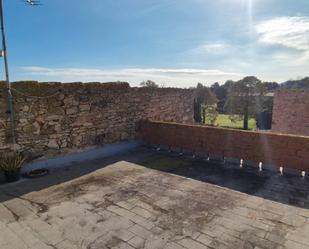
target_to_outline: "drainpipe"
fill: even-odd
[[[7,56],[6,39],[4,25],[3,3],[3,0],[0,0],[0,11],[1,19],[0,17],[1,25],[2,41],[3,53],[5,69],[5,81],[7,86],[8,98],[8,103],[9,107],[8,114],[10,114],[10,127],[11,137],[11,141],[13,145],[16,144],[15,130],[14,123],[14,117],[13,102],[13,98],[11,90],[11,85],[9,77],[8,63]]]

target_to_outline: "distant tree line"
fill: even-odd
[[[225,113],[224,108],[226,102],[228,97],[228,93],[233,86],[235,85],[236,81],[228,80],[223,84],[221,85],[217,82],[211,85],[210,89],[216,96],[218,100],[217,107],[218,112],[221,113]],[[302,89],[306,88],[309,89],[309,77],[308,77],[298,80],[290,80],[280,84],[276,82],[263,82],[263,85],[267,93],[276,91],[274,90],[283,89]]]
[[[236,122],[239,117],[242,117],[243,123],[243,129],[248,129],[248,122],[250,118],[255,118],[258,129],[271,129],[273,102],[273,96],[271,93],[279,89],[309,89],[309,76],[300,80],[290,80],[280,84],[276,82],[263,82],[254,76],[248,76],[238,81],[229,80],[222,84],[221,85],[217,82],[208,87],[199,82],[195,88],[196,94],[196,98],[194,104],[194,118],[196,122],[205,124],[206,123],[214,125],[217,117],[220,114],[230,114],[230,120]],[[153,81],[148,80],[142,82],[139,86],[153,88],[164,87],[164,85],[160,86]]]
[[[215,111],[219,114],[231,114],[231,120],[236,118],[235,114],[242,115],[243,117],[243,129],[248,129],[248,121],[250,117],[255,118],[259,129],[270,129],[271,125],[273,104],[273,96],[269,93],[274,93],[275,90],[282,89],[302,89],[306,88],[309,89],[309,77],[299,80],[290,80],[280,84],[276,82],[263,82],[253,76],[249,76],[237,81],[228,80],[228,81],[221,85],[217,82],[213,84],[208,88],[199,83],[196,88],[197,96],[199,96],[201,91],[206,92],[210,90],[210,92],[206,94],[211,95],[210,100],[210,104],[205,101],[201,101],[201,103],[195,103],[195,121],[205,123],[205,116],[215,117]],[[216,107],[214,111],[213,107],[213,99],[216,98]],[[197,98],[197,101],[203,100],[203,98]],[[200,105],[200,111],[198,108]]]
[[[228,81],[221,85],[217,82],[211,85],[210,89],[215,95],[218,100],[217,107],[218,112],[222,114],[226,113],[225,109],[224,109],[226,102],[228,98],[228,94],[232,91],[234,86],[238,84],[237,81],[228,80]],[[262,82],[263,87],[264,89],[267,93],[272,92],[280,88],[280,84],[279,84],[275,82]]]
[[[308,90],[309,86],[309,77],[305,77],[305,78],[298,80],[290,80],[285,82],[280,85],[280,88],[285,89],[302,89],[307,88]]]
[[[155,88],[159,88],[159,85],[155,82],[151,80],[146,80],[148,81],[144,81],[140,83],[140,86],[143,87]]]

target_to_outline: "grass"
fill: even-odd
[[[243,127],[243,119],[242,117],[241,121],[233,122],[229,119],[229,115],[225,114],[219,114],[216,120],[215,125],[221,127],[233,128],[242,129]],[[250,118],[252,119],[249,119],[249,123],[248,125],[251,130],[256,128],[256,122],[254,118]]]

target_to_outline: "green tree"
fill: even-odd
[[[217,82],[211,85],[210,90],[215,94],[218,101],[217,104],[217,111],[222,114],[226,112],[224,112],[224,108],[227,98],[227,96],[229,89],[235,82],[231,80],[229,80],[224,83],[224,84],[221,85]]]
[[[257,78],[253,76],[248,76],[234,83],[229,90],[227,100],[225,105],[225,109],[227,113],[232,114],[238,114],[243,115],[243,127],[246,131],[248,128],[248,123],[249,117],[255,117],[262,111],[263,107],[263,102],[266,91],[265,85]]]
[[[215,123],[217,119],[218,115],[217,106],[216,104],[210,104],[208,105],[204,105],[202,109],[203,111],[203,122],[204,124],[208,124],[215,125]]]
[[[281,84],[281,88],[284,89],[308,89],[309,87],[309,77],[305,77],[305,78],[297,80],[290,80]]]
[[[206,119],[207,110],[209,111],[207,112],[215,111],[216,113],[216,108],[209,108],[209,106],[214,105],[216,105],[217,101],[216,97],[215,96],[209,88],[200,83],[198,83],[196,88],[195,90],[196,94],[195,105],[195,121],[205,123]]]
[[[159,86],[158,84],[151,80],[146,80],[148,81],[144,81],[140,83],[140,86],[143,87],[158,88]]]

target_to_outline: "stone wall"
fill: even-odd
[[[143,121],[141,125],[141,135],[144,141],[150,144],[164,145],[193,152],[202,152],[223,157],[237,158],[256,162],[256,166],[260,162],[266,164],[302,170],[309,170],[309,137],[302,136],[275,134],[276,133],[244,131],[195,125],[189,125],[172,123]]]
[[[29,148],[37,152],[55,151],[62,152],[73,149],[102,145],[135,138],[136,132],[136,124],[142,119],[148,119],[189,123],[193,122],[193,107],[194,95],[192,90],[165,88],[132,88],[126,83],[89,83],[85,84],[79,83],[69,83],[65,84],[54,83],[19,82],[13,84],[14,92],[15,123],[17,138],[17,142],[20,146]],[[5,90],[5,85],[1,82],[0,87],[0,149],[7,149],[9,138],[7,112],[7,96]],[[52,96],[48,98],[35,98],[29,96]]]
[[[276,132],[291,134],[295,134],[309,136],[309,90],[280,90],[275,93],[273,110],[272,129],[275,133]]]

